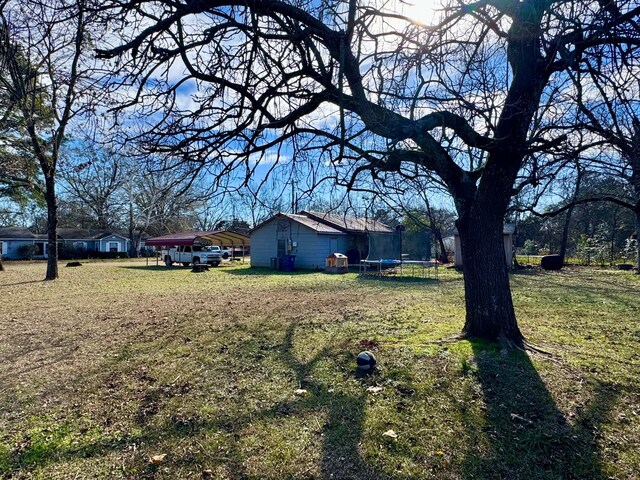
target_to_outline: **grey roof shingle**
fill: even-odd
[[[319,233],[326,234],[344,234],[341,230],[335,228],[319,221],[300,214],[289,214],[283,213],[279,215],[281,215],[299,223]]]
[[[258,225],[251,231],[255,231],[276,218],[287,218],[305,226],[315,231],[320,234],[354,234],[370,232],[393,232],[394,229],[380,222],[370,219],[362,219],[346,215],[336,215],[318,212],[304,211],[297,214],[283,213],[279,213]]]
[[[20,227],[7,227],[3,228],[0,228],[0,239],[35,239],[46,238],[46,235],[40,235],[32,233],[28,228]]]
[[[115,235],[120,237],[127,238],[126,236],[116,231],[110,230],[95,230],[87,229],[65,228],[58,228],[57,233],[60,240],[98,240],[108,236]],[[0,239],[42,239],[46,240],[49,237],[45,234],[34,234],[28,228],[20,227],[8,227],[4,228],[0,228]]]
[[[394,229],[384,224],[373,219],[355,217],[347,215],[330,214],[321,212],[303,211],[301,214],[328,224],[340,230],[350,233],[379,232],[393,232]]]

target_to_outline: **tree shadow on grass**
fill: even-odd
[[[298,387],[308,390],[308,394],[282,400],[262,409],[239,414],[227,411],[208,418],[198,417],[183,417],[178,413],[156,421],[164,410],[164,402],[189,390],[176,385],[156,385],[140,399],[135,421],[139,428],[135,434],[120,435],[116,438],[98,438],[85,442],[68,442],[66,438],[74,432],[68,432],[66,424],[51,428],[46,439],[25,438],[19,442],[25,446],[13,452],[0,452],[0,474],[24,473],[69,460],[104,456],[111,452],[120,452],[132,445],[153,445],[171,438],[189,438],[210,432],[221,433],[225,439],[226,456],[215,461],[213,467],[223,467],[235,479],[253,478],[247,470],[247,453],[242,444],[247,428],[262,422],[276,422],[284,418],[313,416],[322,419],[314,433],[321,446],[320,478],[369,480],[385,478],[362,460],[358,447],[362,439],[366,392],[355,394],[337,392],[313,378],[313,370],[318,363],[338,353],[334,344],[321,347],[308,361],[300,361],[295,353],[295,333],[298,326],[294,321],[287,329],[281,346],[275,353],[287,370],[293,373]],[[170,456],[166,463],[154,465],[146,458],[139,458],[131,470],[138,472],[130,478],[153,478],[156,471],[170,465],[191,467],[202,461],[180,456]],[[297,472],[297,476],[304,478],[303,472]]]
[[[0,284],[0,288],[5,287],[16,286],[29,284],[40,283],[44,283],[44,280],[32,280],[30,281],[25,281],[7,284]]]
[[[291,323],[287,329],[281,351],[281,359],[285,365],[295,373],[298,384],[304,389],[308,389],[312,393],[311,397],[304,402],[304,408],[321,412],[326,412],[328,418],[322,428],[323,443],[322,450],[322,473],[325,478],[375,478],[368,475],[372,473],[362,461],[358,448],[362,436],[365,411],[365,400],[364,393],[356,396],[328,391],[328,387],[315,382],[310,375],[315,365],[331,354],[331,348],[326,346],[306,362],[299,361],[294,354],[294,338],[297,323]]]
[[[597,444],[599,427],[609,421],[608,416],[619,396],[614,386],[604,383],[591,384],[590,404],[565,416],[560,410],[526,353],[520,352],[498,352],[495,346],[474,341],[472,345],[477,369],[477,378],[483,391],[486,408],[484,426],[475,435],[477,442],[469,451],[464,463],[465,479],[579,479],[604,480],[609,477],[603,473],[601,455]]]
[[[251,276],[255,277],[268,276],[299,276],[322,273],[324,270],[315,270],[297,269],[292,272],[286,272],[263,267],[252,267],[248,265],[243,266],[235,266],[231,269],[226,269],[222,271],[226,274],[240,276]]]

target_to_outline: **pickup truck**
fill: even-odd
[[[191,264],[208,264],[214,266],[218,266],[222,260],[222,252],[219,246],[212,246],[187,245],[167,248],[162,250],[162,257],[165,265],[170,266],[174,263],[180,263],[184,266],[188,266]]]

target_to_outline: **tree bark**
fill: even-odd
[[[486,165],[483,177],[476,190],[465,199],[456,203],[459,215],[456,225],[460,237],[464,276],[466,315],[465,325],[462,332],[464,337],[498,342],[507,347],[525,348],[525,340],[517,324],[510,286],[508,268],[504,245],[504,219],[511,196],[512,186],[519,168],[518,156],[508,152],[494,152],[494,161]]]
[[[559,254],[561,259],[563,265],[565,261],[567,247],[569,230],[573,211],[575,210],[573,204],[567,211],[564,224]],[[576,201],[579,195],[583,173],[582,169],[578,168],[575,188],[572,197],[571,201],[572,203]]]
[[[639,208],[636,208],[635,214],[636,224],[636,269],[635,273],[640,275],[640,201],[639,199],[638,206]]]
[[[474,217],[465,222],[458,222],[458,230],[461,242],[464,276],[466,312],[466,320],[462,335],[471,338],[480,338],[491,341],[498,341],[511,347],[524,347],[524,338],[518,327],[511,295],[508,272],[508,267],[505,255],[503,239],[503,223],[502,216],[489,223],[486,218]]]
[[[58,221],[57,212],[57,202],[55,190],[55,180],[53,176],[47,175],[45,179],[46,190],[45,191],[45,198],[47,209],[48,227],[47,225],[48,239],[47,268],[45,280],[54,280],[58,278],[58,259],[57,228]]]
[[[1,254],[0,255],[0,271],[5,271],[5,269],[2,261]]]
[[[446,250],[440,229],[436,228],[434,231],[434,235],[439,246],[439,254],[437,258],[438,261],[443,264],[447,264],[449,262]]]

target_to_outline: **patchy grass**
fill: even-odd
[[[640,339],[640,278],[628,272],[578,268],[555,272],[529,272],[513,275],[512,284],[521,327],[529,341],[554,354],[553,359],[498,351],[494,345],[448,340],[462,329],[464,310],[461,275],[453,271],[441,272],[440,280],[378,279],[299,272],[287,274],[229,266],[194,275],[189,269],[147,266],[142,262],[102,262],[62,270],[59,281],[43,283],[44,265],[10,264],[0,278],[0,478],[168,478],[268,479],[297,478],[401,479],[632,479],[640,469],[640,353],[637,346]],[[377,355],[380,367],[370,376],[355,373],[355,355],[366,348]]]

